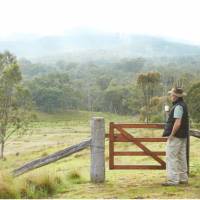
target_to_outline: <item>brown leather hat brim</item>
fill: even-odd
[[[174,91],[168,91],[168,94],[174,95],[178,97],[182,97],[187,95],[187,94],[183,92],[182,94],[175,93]]]

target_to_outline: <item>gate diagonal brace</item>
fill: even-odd
[[[153,152],[141,143],[140,141],[134,140],[135,138],[126,131],[123,128],[119,127],[116,126],[115,128],[126,138],[131,141],[144,151],[146,154],[147,155],[151,156],[151,157],[159,163],[160,163],[161,166],[164,167],[166,166],[166,163],[155,154],[153,153],[155,152]]]

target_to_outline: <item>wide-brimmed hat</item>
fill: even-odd
[[[185,92],[184,93],[182,88],[172,88],[169,92],[168,90],[168,94],[174,95],[178,97],[182,97],[187,95]]]

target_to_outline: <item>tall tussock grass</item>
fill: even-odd
[[[0,199],[17,198],[18,198],[18,195],[16,190],[14,186],[14,183],[12,178],[8,173],[4,172],[5,173],[0,173]]]
[[[0,173],[0,199],[13,198],[30,198],[28,199],[35,198],[43,198],[48,197],[54,194],[59,186],[62,182],[61,178],[57,176],[51,174],[53,174],[54,173],[39,172],[41,173],[33,174],[29,175],[22,178],[15,178],[15,179],[8,174],[4,173]]]
[[[73,170],[69,172],[67,176],[68,181],[73,184],[80,184],[85,182],[82,177],[79,171],[75,170]]]

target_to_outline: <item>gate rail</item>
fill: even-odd
[[[159,170],[167,168],[166,167],[166,163],[158,156],[164,156],[167,154],[163,151],[152,151],[142,143],[145,142],[166,142],[167,138],[162,137],[144,138],[146,137],[138,138],[137,136],[137,138],[133,136],[124,129],[127,128],[131,129],[136,128],[145,128],[162,129],[164,128],[164,124],[154,124],[156,123],[148,124],[138,124],[140,123],[135,124],[119,123],[115,123],[111,122],[110,124],[109,131],[109,169],[161,169]],[[114,157],[117,156],[149,156],[159,163],[159,165],[116,165],[114,162]],[[133,143],[141,149],[144,151],[121,152],[119,151],[114,151],[114,143],[116,142],[131,142]],[[119,133],[117,135],[115,132],[116,129]]]

